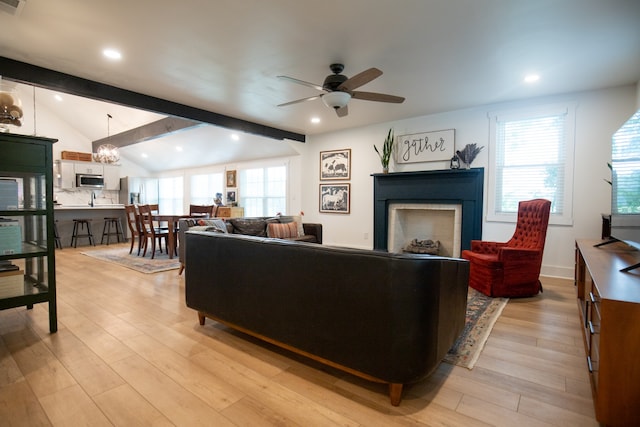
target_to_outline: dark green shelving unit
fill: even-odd
[[[0,133],[0,216],[4,221],[3,227],[19,227],[20,242],[13,242],[15,233],[4,234],[0,233],[0,309],[5,309],[24,306],[30,309],[37,303],[48,303],[50,333],[57,332],[55,254],[53,200],[53,170],[52,145],[56,139],[29,136],[7,133]],[[23,279],[23,289],[2,281],[2,273],[16,275],[18,273],[9,273],[11,266],[17,267]]]

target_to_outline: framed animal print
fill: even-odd
[[[320,180],[350,180],[351,170],[351,149],[341,149],[343,150],[324,151],[320,152]]]
[[[342,183],[340,184],[320,184],[320,188],[319,192],[320,196],[319,205],[320,206],[319,211],[323,213],[335,213],[350,214],[350,184],[346,183]]]

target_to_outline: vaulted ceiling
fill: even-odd
[[[315,134],[504,101],[630,84],[640,81],[640,2],[636,0],[382,0],[317,1],[265,0],[176,0],[112,0],[99,2],[72,0],[26,0],[18,16],[0,12],[0,56],[157,98],[304,135]],[[315,89],[277,78],[282,74],[320,85],[329,72],[330,63],[345,63],[344,75],[351,76],[374,66],[385,73],[359,89],[403,96],[407,100],[400,105],[351,99],[348,117],[339,118],[318,99],[282,107],[277,104],[318,94]],[[105,114],[99,114],[76,125],[92,140],[104,137]],[[104,48],[118,49],[123,57],[114,62],[101,56]],[[522,81],[528,73],[540,74],[539,82],[529,85]],[[311,117],[319,117],[320,123],[311,123]],[[209,151],[213,148],[208,134]]]

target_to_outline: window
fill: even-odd
[[[190,193],[190,204],[208,205],[212,205],[217,193],[223,194],[223,173],[212,173],[210,174],[193,175],[191,178]]]
[[[287,166],[273,166],[272,167],[245,169],[240,171],[240,206],[244,207],[244,216],[273,216],[279,212],[286,213]]]
[[[183,176],[178,176],[176,177],[166,177],[158,179],[158,193],[159,212],[163,214],[175,215],[179,215],[183,214]]]
[[[575,106],[548,106],[548,107],[490,114],[490,157],[488,203],[488,221],[515,221],[517,216],[518,201],[537,198],[543,198],[552,201],[550,220],[551,224],[572,224],[572,189]]]

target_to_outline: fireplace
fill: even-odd
[[[393,203],[389,206],[388,245],[388,252],[404,252],[429,253],[451,257],[460,257],[461,219],[461,204],[407,203]],[[437,242],[438,250],[434,253],[432,247],[422,248],[409,248],[414,239],[419,243],[431,241]]]
[[[446,240],[443,256],[459,257],[462,250],[469,249],[471,240],[481,239],[482,227],[484,168],[474,168],[473,169],[408,172],[385,174],[374,174],[374,249],[388,251],[399,252],[398,245],[402,245],[409,238]],[[408,228],[413,228],[415,236],[402,234]],[[451,234],[452,238],[440,239],[440,233]],[[430,224],[419,224],[426,221]]]

